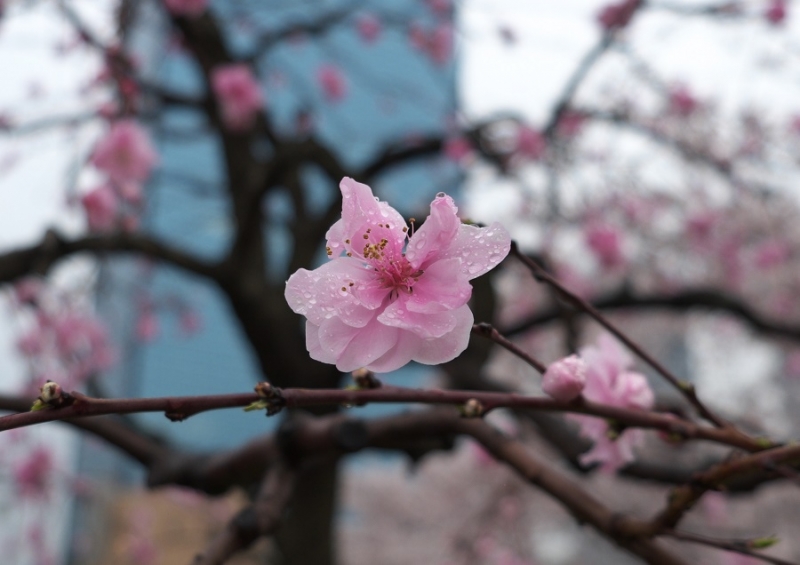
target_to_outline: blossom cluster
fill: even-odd
[[[75,388],[96,372],[109,368],[115,359],[115,353],[109,341],[106,328],[95,316],[67,297],[46,289],[38,279],[26,279],[15,286],[16,304],[27,321],[26,328],[17,342],[17,349],[26,359],[30,368],[32,389],[47,380],[56,381],[67,389]]]
[[[586,399],[597,403],[624,408],[647,410],[653,408],[654,396],[645,376],[632,370],[633,360],[609,334],[604,334],[599,337],[597,344],[582,348],[579,356],[573,355],[560,360],[548,367],[543,379],[543,390],[549,395],[559,400],[571,400],[581,394]],[[581,415],[570,415],[580,426],[581,434],[595,442],[593,448],[580,457],[583,464],[600,463],[603,470],[613,471],[629,463],[634,459],[633,448],[643,440],[643,431],[638,429],[627,429],[618,434],[603,419]]]
[[[258,113],[263,108],[264,99],[259,85],[249,66],[245,64],[229,64],[215,68],[211,75],[211,84],[218,101],[222,122],[229,131],[241,131],[249,129],[253,124]]]
[[[113,122],[107,133],[95,146],[91,159],[91,164],[105,176],[105,181],[97,187],[84,194],[81,200],[87,219],[89,229],[94,232],[107,232],[121,227],[130,230],[137,227],[142,200],[142,183],[149,177],[152,170],[158,161],[158,157],[146,133],[138,123],[131,119],[124,119]]]

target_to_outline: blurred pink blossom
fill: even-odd
[[[622,242],[622,234],[614,227],[602,224],[590,224],[584,231],[585,242],[595,255],[603,267],[607,269],[612,269],[625,264],[625,257],[623,253]]]
[[[629,371],[634,361],[614,338],[607,334],[602,334],[597,341],[597,345],[584,347],[579,353],[586,363],[586,385],[583,391],[584,398],[593,402],[632,409],[652,409],[654,402],[654,396],[645,377],[637,372]],[[594,447],[581,456],[581,463],[586,464],[598,461],[604,471],[611,472],[634,460],[633,447],[642,441],[644,431],[636,429],[625,429],[615,440],[609,437],[609,427],[604,419],[578,415],[570,416],[581,425],[581,434],[594,441]]]
[[[429,36],[427,42],[427,52],[432,61],[438,65],[444,65],[449,61],[452,55],[453,43],[453,29],[451,25],[447,24],[441,24],[434,29]]]
[[[201,320],[198,314],[194,311],[187,308],[180,314],[179,323],[181,331],[186,335],[191,335],[198,332],[202,326]]]
[[[375,42],[381,34],[382,28],[381,22],[375,15],[366,13],[358,16],[356,20],[356,27],[359,35],[363,41],[370,44]]]
[[[451,0],[427,0],[428,7],[432,10],[436,16],[441,17],[447,16],[450,12],[451,8]]]
[[[317,80],[327,100],[331,102],[339,102],[347,95],[347,85],[344,76],[339,68],[331,64],[325,64],[318,69],[317,74]]]
[[[609,30],[626,27],[629,23],[639,6],[641,0],[622,0],[622,1],[604,6],[598,14],[597,20],[605,30]]]
[[[211,75],[211,83],[215,94],[218,99],[223,122],[230,131],[240,131],[245,130],[252,126],[258,113],[262,109],[264,102],[260,87],[249,66],[245,64],[231,64],[215,68]]]
[[[164,0],[167,9],[174,15],[179,16],[196,17],[202,14],[207,8],[208,0]]]
[[[770,0],[769,4],[764,14],[764,16],[770,24],[777,26],[782,24],[785,20],[787,16],[787,0]]]
[[[699,107],[699,102],[686,85],[678,85],[670,89],[669,94],[669,111],[673,114],[682,117],[687,117],[693,114]]]
[[[782,240],[776,239],[771,239],[758,245],[755,252],[755,264],[758,269],[763,270],[767,270],[784,263],[788,260],[791,254],[791,249],[788,243]]]
[[[535,160],[541,159],[546,149],[546,142],[544,137],[537,130],[525,125],[521,125],[517,131],[516,146],[515,152],[519,157]]]
[[[13,288],[15,297],[18,302],[23,304],[28,303],[32,304],[36,302],[43,289],[44,284],[40,278],[34,276],[30,276],[22,279],[15,284]]]
[[[460,163],[465,160],[473,154],[473,148],[471,142],[466,137],[460,136],[450,138],[445,142],[444,149],[444,153],[447,159],[456,163]]]
[[[99,141],[94,150],[91,161],[95,167],[109,175],[112,180],[119,183],[130,181],[140,182],[146,179],[157,162],[158,158],[145,131],[133,120],[126,119],[115,122],[111,127],[108,133]]]
[[[103,185],[85,194],[81,199],[81,203],[86,213],[89,230],[95,232],[107,232],[115,229],[119,205],[117,195],[111,187],[107,185]]]
[[[427,47],[427,35],[425,31],[418,22],[413,21],[409,24],[408,31],[408,38],[411,45],[414,48],[421,51],[425,51]]]
[[[566,401],[572,400],[580,395],[586,383],[586,365],[583,359],[575,355],[570,355],[549,365],[543,377],[542,388],[546,394],[557,400]]]
[[[557,131],[561,136],[569,138],[578,135],[581,131],[586,121],[586,116],[581,112],[573,110],[566,110],[559,119]]]
[[[44,498],[48,496],[53,464],[52,456],[49,450],[42,447],[37,447],[27,454],[13,469],[13,474],[16,485],[17,491],[22,497],[39,498]]]
[[[136,325],[136,337],[143,342],[151,342],[158,336],[159,328],[158,318],[152,308],[148,307],[145,307],[140,311]]]
[[[343,372],[364,367],[377,372],[393,371],[413,360],[425,364],[439,364],[453,359],[467,347],[474,317],[467,304],[473,289],[468,281],[496,267],[510,250],[510,236],[498,223],[483,229],[460,222],[453,199],[440,192],[431,204],[430,216],[410,238],[403,217],[387,204],[376,200],[369,186],[345,177],[340,184],[343,198],[342,217],[326,233],[330,261],[313,271],[301,269],[292,275],[287,282],[285,296],[292,310],[308,319],[306,326],[307,347],[312,358],[327,363],[333,363]]]

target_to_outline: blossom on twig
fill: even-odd
[[[602,334],[596,346],[589,346],[582,349],[580,355],[586,363],[586,384],[583,391],[584,398],[597,403],[620,407],[646,410],[652,408],[654,403],[654,395],[645,377],[641,374],[630,370],[633,360],[617,341],[608,334]],[[571,417],[581,425],[581,434],[594,441],[594,447],[581,456],[581,463],[586,464],[596,462],[600,463],[603,470],[612,471],[622,467],[634,459],[633,448],[642,441],[644,431],[639,429],[626,429],[617,436],[604,419],[580,415],[572,415]]]

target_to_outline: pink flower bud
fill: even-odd
[[[327,100],[331,102],[340,102],[347,94],[347,84],[343,74],[338,67],[330,64],[325,64],[318,69],[317,74],[317,80]]]
[[[378,18],[371,14],[362,14],[357,18],[356,23],[358,34],[364,42],[370,44],[375,42],[378,38],[382,29],[382,24]]]
[[[572,400],[580,395],[586,383],[586,365],[583,359],[574,354],[557,361],[550,365],[547,369],[543,377],[542,384],[542,388],[546,394],[557,400],[568,401]]]

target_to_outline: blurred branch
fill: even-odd
[[[125,423],[113,417],[101,417],[96,419],[71,420],[67,423],[104,441],[145,466],[148,466],[171,451],[163,442],[132,428]],[[0,411],[23,412],[30,409],[31,401],[25,398],[5,395],[0,395]]]
[[[775,557],[765,555],[753,550],[754,545],[758,545],[760,540],[722,540],[682,531],[670,530],[663,532],[663,535],[684,541],[687,541],[749,556],[759,560],[777,565],[797,565],[797,563],[788,561]],[[766,538],[765,543],[771,542],[772,538]]]
[[[800,463],[800,445],[794,444],[786,446],[770,448],[755,454],[742,456],[719,464],[708,470],[694,476],[691,482],[673,489],[668,498],[667,506],[652,520],[662,529],[673,529],[683,517],[708,490],[724,490],[729,483],[745,478],[761,476],[766,470],[777,465],[785,465],[794,466]]]
[[[251,544],[261,537],[272,534],[280,525],[281,518],[293,494],[295,481],[294,472],[284,459],[280,458],[272,463],[265,475],[254,502],[238,513],[221,533],[212,540],[204,553],[195,557],[192,565],[222,565],[233,555],[248,548]]]
[[[144,235],[119,232],[106,235],[89,235],[78,239],[68,240],[54,230],[48,230],[39,244],[9,252],[0,255],[0,283],[9,282],[30,274],[44,274],[58,261],[75,253],[88,252],[96,254],[111,253],[136,253],[165,262],[193,273],[215,279],[217,275],[217,267],[161,242]]]
[[[613,512],[584,490],[578,482],[540,460],[520,442],[504,436],[489,426],[485,422],[464,420],[457,425],[458,430],[469,435],[478,442],[492,455],[498,460],[506,463],[527,481],[539,487],[563,504],[579,523],[588,523],[601,533],[625,549],[642,558],[651,565],[677,565],[684,562],[659,546],[655,541],[639,536],[639,532],[649,529],[647,524]]]
[[[707,289],[687,290],[667,295],[632,295],[628,288],[623,288],[620,292],[591,301],[592,306],[599,310],[630,309],[662,309],[680,311],[702,308],[725,311],[735,316],[763,334],[800,340],[800,326],[783,323],[777,320],[770,320],[762,316],[736,297],[717,290]],[[502,330],[503,334],[510,337],[524,332],[530,329],[558,320],[562,314],[559,308],[552,308],[535,313],[528,318]]]
[[[332,11],[313,21],[300,21],[283,24],[279,30],[263,33],[259,38],[251,55],[244,58],[249,62],[254,63],[256,59],[277,44],[304,35],[313,36],[323,34],[346,20],[362,7],[360,3],[351,2],[349,6]]]

